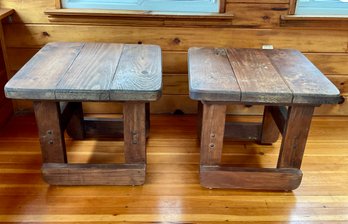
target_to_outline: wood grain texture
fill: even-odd
[[[201,138],[200,164],[205,165],[218,165],[221,161],[222,150],[225,125],[226,111],[226,105],[221,105],[203,104],[202,129],[201,134]]]
[[[292,103],[292,92],[284,82],[282,78],[274,68],[269,60],[262,50],[250,49],[227,49],[227,54],[237,79],[239,85],[241,89],[241,102],[262,103]]]
[[[294,15],[295,14],[297,1],[295,0],[289,0],[289,5],[290,3],[289,8],[289,15]]]
[[[61,41],[103,42],[132,43],[134,44],[139,42],[160,45],[162,50],[186,50],[193,46],[206,47],[224,47],[247,48],[259,48],[266,43],[271,43],[278,48],[295,48],[303,52],[327,52],[346,53],[346,44],[348,40],[348,31],[333,30],[329,32],[324,32],[321,30],[297,29],[267,29],[237,28],[207,28],[173,27],[145,27],[123,26],[78,26],[70,24],[65,25],[29,24],[13,24],[4,26],[5,39],[8,47],[19,47],[23,48],[38,47],[42,46],[48,42]],[[219,38],[213,38],[206,33],[213,34]],[[50,35],[43,35],[44,31]],[[71,35],[66,34],[71,31]],[[151,29],[151,33],[147,32]]]
[[[348,121],[347,117],[314,117],[306,148],[306,157],[302,166],[304,175],[301,186],[292,192],[239,190],[205,189],[199,185],[198,166],[199,144],[196,143],[196,116],[152,115],[151,138],[148,144],[148,160],[146,185],[134,187],[116,186],[101,186],[51,187],[42,180],[40,172],[40,150],[33,116],[17,116],[0,132],[0,209],[2,222],[41,223],[76,223],[80,224],[87,223],[159,223],[163,222],[182,223],[215,223],[224,224],[228,218],[230,223],[258,223],[285,224],[293,222],[309,224],[334,224],[347,222],[348,200],[347,177],[348,169],[347,157],[348,143],[347,139]],[[277,160],[277,153],[280,140],[272,146],[262,146],[249,142],[244,143],[227,141],[224,146],[225,162],[230,161],[240,165],[248,163],[255,167],[262,165],[267,167]],[[123,142],[105,141],[79,141],[72,144],[67,137],[69,158],[75,163],[85,163],[91,159],[101,162],[106,158],[117,160],[123,157]],[[230,116],[228,120],[258,122],[262,118],[258,116]]]
[[[335,104],[341,101],[340,94],[338,90],[309,60],[298,51],[290,50],[280,50],[238,49],[231,48],[226,50],[222,49],[222,52],[227,52],[229,63],[225,60],[220,64],[216,64],[209,54],[204,53],[204,51],[213,51],[213,48],[203,48],[193,54],[189,54],[189,67],[194,66],[206,71],[207,67],[214,71],[207,74],[208,78],[202,78],[200,69],[190,70],[189,81],[191,98],[198,100],[239,102],[245,104],[290,104],[294,103],[307,104]],[[231,65],[232,69],[232,73],[235,77],[235,85],[229,85],[226,92],[221,87],[227,81],[219,79],[224,76],[232,77],[220,69],[225,66],[226,68]],[[234,98],[240,90],[240,100]],[[213,86],[209,79],[215,81]],[[200,89],[194,86],[198,85]]]
[[[262,126],[262,130],[260,134],[260,143],[263,144],[271,144],[277,141],[279,136],[279,130],[283,130],[281,129],[278,130],[278,128],[276,122],[272,115],[272,107],[268,106],[265,106],[264,110]]]
[[[264,3],[259,2],[251,3],[247,3],[240,1],[242,2],[231,2],[226,5],[226,10],[233,13],[234,17],[233,18],[233,26],[247,28],[271,28],[278,27],[280,23],[279,17],[285,14],[289,7],[289,3],[268,3],[270,2]]]
[[[97,101],[108,101],[110,97],[109,92],[110,85],[116,71],[123,48],[122,44],[89,43],[86,43],[81,50],[69,69],[61,78],[55,89],[56,100],[66,100]]]
[[[201,166],[200,171],[200,180],[203,187],[210,188],[235,188],[250,189],[283,190],[292,190],[296,189],[300,185],[302,178],[302,174],[301,170],[297,169],[293,169],[257,168],[243,168],[216,166]]]
[[[85,130],[84,119],[84,115],[83,111],[82,104],[81,102],[69,102],[67,106],[70,114],[71,114],[70,118],[68,119],[69,121],[66,128],[67,134],[71,137],[76,140],[82,140],[84,139],[86,135]],[[62,118],[64,113],[63,111],[62,116]]]
[[[273,64],[277,69],[284,79],[293,92],[293,103],[310,103],[315,104],[336,103],[340,101],[339,93],[338,89],[315,67],[309,60],[298,51],[294,50],[273,50],[271,51],[264,51],[266,55],[268,55]]]
[[[42,161],[45,163],[67,163],[67,158],[65,145],[64,132],[61,128],[61,115],[59,103],[55,102],[47,101],[35,101],[33,104],[37,124],[39,132],[40,142],[42,154]]]
[[[51,185],[70,185],[115,185],[142,185],[145,181],[145,165],[143,164],[74,164],[49,163],[45,163],[42,167],[42,174],[45,181]]]
[[[226,121],[225,126],[224,138],[229,140],[240,141],[259,141],[260,139],[261,130],[262,124],[257,122],[247,122],[243,123],[233,122],[227,122]]]
[[[101,139],[106,138],[112,138],[114,139],[119,138],[123,138],[123,126],[124,128],[123,120],[118,118],[98,118],[86,117],[84,118],[84,122],[86,137],[88,138],[92,138],[96,139],[101,138]]]
[[[190,97],[195,100],[228,101],[240,101],[240,89],[230,64],[229,63],[225,49],[195,48],[190,48],[188,53],[189,61],[189,81]],[[212,90],[214,94],[211,94]]]
[[[83,43],[50,43],[44,47],[21,69],[18,72],[15,77],[14,77],[6,84],[5,89],[6,96],[10,98],[23,99],[44,99],[51,100],[55,99],[55,88],[57,84],[77,56],[83,46]]]
[[[270,109],[271,114],[273,119],[279,130],[282,135],[285,129],[288,117],[288,109],[284,106],[272,106]]]
[[[347,74],[346,67],[345,65],[348,63],[348,53],[307,53],[303,52],[304,55],[322,72],[326,75],[342,75]],[[187,55],[187,51],[177,51],[173,50],[167,51],[162,51],[163,74],[188,74]],[[7,52],[11,71],[18,71],[40,48],[19,48],[7,48]]]
[[[9,53],[11,66],[16,66],[17,71],[28,59],[18,63],[25,56],[27,51],[41,47],[49,41],[84,41],[93,42],[105,40],[105,42],[133,43],[158,44],[167,52],[175,52],[169,57],[163,56],[164,62],[163,72],[187,74],[187,65],[185,65],[186,53],[187,48],[193,46],[220,47],[245,47],[260,48],[264,44],[271,44],[276,48],[295,48],[300,50],[304,53],[314,55],[310,59],[324,74],[345,74],[347,61],[345,55],[347,51],[347,31],[333,26],[329,29],[316,27],[279,27],[279,16],[288,14],[288,11],[281,11],[289,4],[289,0],[227,0],[227,13],[235,14],[232,24],[225,28],[203,27],[192,27],[188,24],[174,25],[177,27],[163,27],[163,22],[157,20],[145,25],[144,21],[124,20],[116,22],[110,26],[69,23],[50,23],[44,10],[55,8],[55,0],[27,0],[25,1],[0,1],[1,8],[14,8],[16,12],[12,17],[14,23],[4,24],[6,41]],[[182,86],[172,86],[169,93],[164,93],[164,97],[161,103],[157,104],[152,111],[156,113],[171,113],[178,108],[188,113],[193,113],[197,110],[195,103],[190,101],[182,90]],[[342,116],[348,113],[346,104],[322,106],[316,110],[317,114],[329,116],[336,115]],[[229,113],[240,114],[261,114],[263,109],[259,107],[245,108],[236,106],[233,110],[229,109]],[[109,105],[103,104],[88,104],[88,111],[106,113],[111,110]],[[30,104],[22,101],[14,102],[16,112],[30,109]],[[345,76],[335,77],[335,84],[345,83]],[[181,92],[181,95],[172,96],[173,92]],[[121,113],[123,108],[117,107],[117,111]],[[180,43],[174,42],[175,37],[179,39]],[[182,57],[178,56],[177,52],[184,53]]]
[[[146,126],[145,103],[135,102],[125,102],[123,105],[124,127],[124,141],[125,159],[126,163],[135,163],[146,164]]]
[[[158,46],[150,45],[126,45],[123,50],[118,67],[113,80],[110,85],[110,100],[131,100],[137,101],[142,100],[155,101],[161,96],[162,80],[162,67],[161,50]]]
[[[104,43],[52,43],[47,45],[34,56],[10,81],[5,88],[8,97],[12,98],[27,99],[46,99],[62,101],[110,101],[135,100],[153,101],[158,99],[161,95],[162,81],[161,58],[161,51],[158,46],[148,45],[128,45]],[[55,63],[50,62],[55,59]]]
[[[277,166],[279,168],[301,168],[302,160],[306,144],[312,118],[314,107],[308,106],[291,106],[289,108],[288,115],[285,128],[283,134],[282,142]]]

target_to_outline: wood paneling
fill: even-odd
[[[262,4],[256,3],[258,4],[249,3],[251,4],[239,3],[230,3],[226,5],[226,10],[232,12],[234,16],[233,21],[234,26],[262,28],[270,28],[279,26],[280,22],[279,17],[287,12],[289,8],[289,4]]]
[[[55,0],[48,0],[50,1],[42,0],[27,0],[25,1],[16,0],[12,1],[1,1],[0,3],[0,7],[3,8],[10,8],[15,9],[15,13],[13,16],[13,22],[16,23],[46,23],[49,21],[48,20],[47,16],[43,13],[45,8],[46,9],[51,8],[55,8]]]
[[[81,26],[71,25],[11,24],[4,26],[5,38],[8,47],[22,47],[29,48],[40,47],[49,42],[62,41],[91,42],[95,41],[102,42],[136,43],[141,42],[145,44],[156,44],[161,46],[162,50],[186,50],[190,47],[195,46],[204,47],[202,46],[250,48],[260,48],[265,44],[271,44],[276,48],[295,48],[303,52],[347,52],[348,31],[336,31],[324,32],[320,30],[311,30],[305,29],[301,30],[273,29],[252,29],[230,28],[188,28],[166,27],[136,27],[114,26]],[[212,33],[217,39],[205,34],[207,33]]]
[[[336,87],[340,90],[341,94],[342,95],[347,96],[348,94],[348,75],[327,75],[331,82],[335,84]]]
[[[348,74],[347,68],[348,60],[348,53],[305,53],[305,56],[311,61],[325,74]],[[162,53],[163,73],[180,74],[188,74],[187,55],[187,51],[163,51]],[[11,71],[16,71],[20,69],[40,48],[8,48],[8,54],[10,65]]]
[[[288,14],[291,0],[226,0],[226,12],[234,15],[231,25],[220,28],[209,26],[200,26],[194,27],[188,23],[166,24],[175,27],[169,27],[155,23],[147,23],[143,21],[137,21],[132,18],[117,22],[113,25],[63,24],[48,21],[47,15],[43,14],[46,9],[55,9],[55,0],[30,0],[22,1],[16,0],[14,1],[0,1],[0,7],[14,8],[16,13],[13,17],[13,23],[4,24],[6,43],[8,47],[9,63],[12,74],[23,66],[38,49],[48,42],[55,41],[77,41],[157,44],[161,46],[163,54],[163,71],[165,75],[163,79],[163,99],[151,105],[152,112],[163,113],[170,113],[178,109],[188,113],[196,112],[196,103],[188,98],[187,75],[187,49],[191,46],[260,48],[264,45],[270,44],[277,48],[291,48],[300,50],[325,74],[331,79],[344,95],[348,95],[346,84],[348,75],[347,69],[348,57],[348,30],[321,29],[302,27],[280,27],[280,16]],[[316,110],[316,114],[343,115],[348,114],[348,108],[345,103],[340,105],[322,107]],[[239,114],[260,114],[263,109],[256,106],[249,108],[238,106],[231,106],[227,111]],[[93,102],[93,106],[85,105],[87,112],[111,112],[108,105],[103,104],[96,106]],[[26,101],[15,101],[16,109],[30,109],[31,102]],[[116,111],[120,112],[121,108],[112,106]]]

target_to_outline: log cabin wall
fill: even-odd
[[[160,45],[163,51],[163,80],[164,86],[162,98],[151,106],[152,113],[171,113],[178,109],[186,113],[196,113],[196,102],[189,99],[188,95],[187,72],[187,49],[192,46],[260,48],[264,45],[272,45],[276,48],[293,48],[302,51],[340,90],[343,96],[348,97],[348,21],[340,21],[337,26],[332,22],[322,26],[323,22],[309,24],[306,22],[282,23],[280,17],[289,13],[290,0],[226,0],[226,14],[233,13],[234,17],[230,22],[212,20],[209,24],[209,19],[200,24],[200,20],[188,21],[157,19],[148,20],[129,18],[116,18],[111,22],[93,21],[93,17],[88,23],[80,20],[70,21],[49,21],[48,16],[44,14],[45,9],[55,9],[55,0],[12,0],[10,1],[0,1],[0,7],[15,9],[16,13],[13,17],[12,22],[4,24],[4,30],[9,62],[10,72],[12,76],[35,53],[46,43],[54,41],[85,41],[156,44]],[[122,112],[119,104],[88,103],[84,105],[85,111],[99,113]],[[348,115],[348,102],[339,105],[323,106],[315,110],[317,115]],[[258,106],[249,107],[231,106],[229,112],[235,114],[261,114],[262,108]],[[26,101],[14,101],[16,111],[27,110],[31,108],[31,103]]]

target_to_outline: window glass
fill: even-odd
[[[348,17],[348,0],[297,0],[296,10],[296,14],[299,15],[347,15]]]
[[[62,0],[62,8],[75,8],[98,9],[107,9],[130,10],[137,10],[154,11],[177,12],[219,12],[219,0],[100,0]]]

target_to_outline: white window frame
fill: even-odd
[[[214,13],[218,13],[220,9],[220,0],[61,0],[62,8],[79,9],[104,9],[127,10],[140,10],[144,11],[177,12],[189,12]]]

